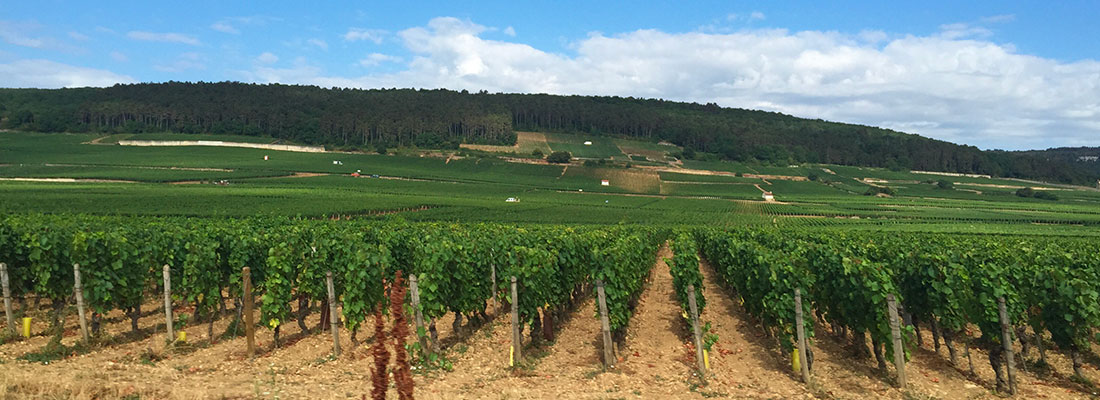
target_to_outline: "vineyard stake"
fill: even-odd
[[[1000,321],[1002,329],[1002,341],[1004,349],[1004,356],[1007,373],[1009,392],[1012,396],[1016,394],[1015,375],[1015,363],[1011,338],[1011,333],[1009,320],[1007,315],[1006,304],[1004,297],[998,297],[998,308]]]
[[[7,265],[4,263],[0,263],[0,284],[2,284],[3,297],[5,310],[6,320],[7,325],[12,334],[17,334],[17,329],[14,323],[14,318],[11,305],[11,297],[7,269]]]
[[[700,378],[705,380],[706,368],[703,351],[703,346],[701,329],[699,325],[698,311],[694,287],[690,283],[687,288],[689,307],[691,315],[691,321],[693,332],[694,342],[696,349],[697,366]]]
[[[497,284],[496,273],[495,263],[491,265],[491,275],[492,293],[492,297],[493,301],[499,305],[498,296]]]
[[[244,312],[247,354],[250,359],[255,357],[255,342],[254,333],[255,325],[254,321],[252,287],[251,276],[249,267],[243,267],[242,272],[242,280]]]
[[[517,279],[515,276],[511,276],[511,295],[510,299],[511,303],[512,340],[512,364],[514,365],[516,361],[522,359],[522,337],[520,331],[520,322],[518,310],[518,294]]]
[[[412,306],[414,311],[417,336],[423,354],[430,354],[432,349],[428,345],[427,336],[425,332],[423,314],[420,305],[420,298],[418,284],[418,279],[415,274],[411,274],[409,280],[412,302]]]
[[[903,346],[902,339],[900,331],[897,305],[894,294],[888,294],[886,299],[888,308],[890,329],[893,341],[893,350],[895,366],[897,371],[897,379],[899,388],[905,389],[906,385],[905,358],[905,350]]]
[[[162,268],[163,272],[164,292],[164,306],[166,322],[166,332],[169,343],[174,339],[171,294],[170,266],[166,264]]]
[[[334,347],[334,355],[339,358],[341,351],[340,346],[338,325],[338,321],[336,299],[334,287],[333,274],[331,271],[326,271],[326,280],[328,296],[329,314],[330,327],[332,332]]]
[[[73,264],[74,274],[74,288],[78,311],[78,315],[84,341],[87,342],[89,339],[89,333],[85,314],[83,292],[81,281],[80,266],[77,262]]]
[[[808,353],[807,346],[808,342],[805,336],[805,332],[803,316],[803,312],[800,288],[794,288],[795,306],[795,322],[800,370],[803,383],[810,383],[810,378],[807,354]]]
[[[602,331],[604,360],[605,367],[613,368],[615,364],[610,329],[610,325],[603,281],[597,279],[596,284],[598,303],[600,313],[601,331]]]

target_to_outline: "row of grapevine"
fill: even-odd
[[[712,265],[725,286],[735,291],[746,311],[758,319],[779,342],[784,351],[789,353],[795,347],[795,322],[794,289],[812,287],[812,278],[796,263],[799,259],[793,255],[798,253],[798,249],[774,250],[761,244],[775,241],[762,231],[747,231],[725,232],[717,230],[699,230],[696,234],[704,256]],[[811,317],[807,313],[804,317],[808,338],[813,334]],[[809,308],[809,296],[803,296],[804,307]]]
[[[696,298],[697,310],[701,315],[706,304],[703,292],[703,276],[699,267],[699,261],[698,250],[695,239],[688,234],[681,232],[670,240],[670,248],[673,253],[673,258],[668,260],[674,288],[681,307],[686,312],[689,306],[688,293],[688,285],[693,286]]]
[[[139,317],[142,300],[162,290],[161,265],[169,265],[175,301],[194,307],[195,316],[209,323],[209,334],[213,339],[213,322],[227,311],[226,301],[235,301],[240,319],[242,267],[250,267],[254,292],[262,296],[258,303],[262,322],[274,330],[277,344],[280,330],[295,319],[302,330],[309,330],[304,322],[311,304],[328,302],[325,275],[333,272],[336,298],[341,300],[344,325],[355,334],[368,314],[387,303],[383,285],[399,270],[419,278],[419,306],[434,338],[434,321],[451,312],[457,319],[483,317],[489,299],[509,297],[508,276],[519,280],[519,304],[522,323],[537,331],[544,318],[559,314],[586,293],[586,287],[599,278],[605,283],[612,329],[621,333],[628,321],[664,233],[645,227],[588,228],[560,226],[524,226],[354,221],[322,221],[276,218],[258,218],[233,220],[27,215],[11,215],[0,218],[0,262],[8,263],[15,297],[41,296],[59,307],[72,300],[73,263],[81,264],[85,304],[98,315],[120,308]]]
[[[804,307],[809,306],[842,337],[851,336],[858,348],[866,349],[865,338],[869,332],[875,356],[883,370],[887,359],[893,359],[890,326],[886,313],[886,297],[893,294],[901,303],[905,313],[915,324],[902,329],[901,335],[910,346],[923,321],[938,336],[941,332],[953,364],[958,365],[954,343],[961,338],[968,347],[972,341],[963,336],[971,324],[981,333],[972,343],[987,349],[1000,391],[1010,387],[1002,353],[1005,341],[1020,340],[1026,353],[1030,343],[1040,345],[1046,331],[1056,346],[1070,353],[1076,374],[1080,374],[1082,352],[1096,339],[1091,333],[1100,327],[1100,248],[1096,243],[1079,239],[1050,239],[1012,236],[982,237],[967,235],[858,233],[854,234],[746,229],[727,231],[702,229],[695,232],[706,256],[726,283],[743,300],[745,309],[776,334],[785,351],[793,342],[793,288],[802,288]],[[1013,337],[1003,338],[998,302],[1003,299]]]

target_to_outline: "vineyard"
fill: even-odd
[[[931,234],[826,233],[794,229],[749,228],[726,230],[705,228],[661,229],[639,226],[589,227],[585,226],[413,223],[394,221],[341,221],[276,218],[224,219],[11,215],[0,218],[0,260],[3,264],[6,321],[0,342],[12,345],[38,337],[50,339],[41,349],[26,349],[21,359],[46,363],[112,346],[102,326],[129,319],[130,335],[164,338],[160,347],[180,349],[262,331],[271,340],[256,351],[261,357],[331,325],[337,346],[329,357],[339,357],[339,333],[348,334],[352,349],[375,342],[364,330],[377,326],[383,310],[394,319],[392,296],[406,304],[413,335],[404,347],[415,366],[442,371],[454,368],[446,355],[455,342],[442,340],[440,323],[451,321],[450,333],[501,323],[511,326],[508,356],[494,361],[501,370],[530,368],[544,350],[577,324],[602,325],[602,338],[590,342],[609,372],[629,354],[631,325],[663,244],[668,243],[668,276],[695,374],[705,383],[722,334],[700,316],[714,314],[715,295],[736,302],[767,339],[758,342],[765,352],[803,367],[802,380],[818,382],[814,348],[827,339],[854,350],[854,358],[872,360],[876,374],[905,387],[904,367],[929,340],[937,356],[945,347],[948,364],[978,383],[985,370],[992,373],[991,389],[1001,393],[1034,394],[1031,382],[1020,382],[1020,371],[1068,377],[1070,391],[1085,394],[1094,390],[1088,370],[1096,370],[1095,333],[1100,326],[1100,245],[1089,239]],[[23,327],[17,322],[42,306],[52,311],[35,314],[49,321]],[[712,267],[720,290],[704,293],[706,269],[699,262]],[[1065,354],[1072,369],[1059,372],[1047,358]],[[174,335],[173,329],[202,328],[204,338]],[[142,330],[138,320],[160,314],[159,324]],[[249,326],[251,306],[254,301],[260,319]],[[318,328],[309,327],[313,310],[320,310]],[[164,298],[170,309],[154,310],[157,298]],[[975,360],[978,351],[988,355],[988,367]],[[414,282],[408,295],[400,274]],[[511,310],[512,322],[496,317]]]

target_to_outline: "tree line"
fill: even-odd
[[[722,107],[714,105],[628,97],[471,93],[466,91],[401,89],[353,89],[275,84],[165,82],[156,84],[122,84],[106,88],[46,89],[0,89],[0,128],[48,132],[85,132],[126,133],[169,132],[263,136],[303,143],[342,147],[415,146],[425,148],[454,148],[460,143],[514,145],[517,130],[545,131],[618,136],[654,141],[664,140],[727,160],[783,164],[805,162],[983,174],[1074,183],[1092,183],[1100,173],[1077,167],[1071,163],[1017,152],[982,151],[976,148],[875,127],[798,118],[780,113]]]

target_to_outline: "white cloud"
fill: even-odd
[[[220,19],[210,26],[210,29],[220,32],[237,35],[241,33],[238,27],[242,25],[262,26],[270,22],[281,21],[281,18],[259,15],[254,16],[231,17]]]
[[[373,29],[351,28],[343,36],[344,40],[349,42],[360,41],[370,41],[380,45],[387,33],[385,30]]]
[[[70,54],[86,54],[86,50],[81,47],[72,45],[67,42],[47,35],[55,32],[45,26],[33,21],[6,21],[0,20],[0,42],[16,46],[45,50],[59,51]],[[76,32],[67,32],[69,38],[75,40],[87,40],[88,37]],[[43,30],[47,34],[40,34]]]
[[[975,26],[965,23],[953,23],[951,24],[945,24],[940,26],[940,35],[948,39],[977,38],[987,38],[993,36],[993,32],[988,28],[980,26]]]
[[[109,55],[112,59],[118,62],[125,62],[129,61],[129,58],[125,54],[118,51],[112,51]]]
[[[514,37],[516,36],[516,32],[513,26],[507,26],[503,31],[504,34],[508,36]]]
[[[365,58],[359,61],[359,65],[366,67],[376,66],[382,63],[397,62],[403,61],[401,57],[390,55],[378,53],[372,53]]]
[[[678,33],[642,30],[609,36],[594,34],[573,44],[574,54],[551,53],[528,45],[480,38],[488,29],[465,19],[435,18],[425,26],[399,31],[398,36],[413,55],[404,71],[355,77],[327,76],[319,67],[303,64],[287,69],[259,68],[248,76],[257,81],[356,87],[418,87],[520,92],[633,96],[716,103],[726,106],[777,111],[804,117],[883,126],[942,139],[990,148],[1042,148],[1058,145],[1095,145],[1100,127],[1100,61],[1063,62],[1019,53],[1011,45],[995,43],[979,37],[938,34],[927,36],[892,36],[875,32],[852,34],[813,31],[751,30],[725,34],[696,32]]]
[[[69,33],[68,31],[68,36],[73,39],[79,41],[86,41],[90,39],[88,36],[74,31],[70,31]]]
[[[980,18],[980,21],[984,23],[1005,23],[1014,21],[1016,17],[1012,14],[1004,14],[1000,15],[996,15],[984,17]]]
[[[233,26],[227,21],[218,21],[210,26],[211,29],[217,31],[230,34],[238,34],[241,32]]]
[[[751,13],[747,14],[731,13],[726,15],[725,19],[730,22],[739,21],[754,21],[767,19],[764,13],[757,11],[752,11]]]
[[[0,87],[22,87],[45,88],[80,87],[93,86],[97,87],[110,86],[117,83],[131,83],[136,81],[132,77],[118,74],[104,70],[80,67],[39,59],[24,59],[5,64],[0,62]]]
[[[279,59],[276,55],[270,52],[264,52],[257,57],[256,60],[261,63],[266,64],[276,63]]]
[[[205,57],[198,53],[192,52],[187,52],[179,55],[171,62],[164,64],[154,64],[153,69],[163,72],[176,73],[192,70],[206,70]]]
[[[322,49],[323,50],[327,50],[328,48],[328,43],[323,40],[314,38],[310,38],[305,42],[309,44],[317,47]]]
[[[150,41],[176,43],[185,44],[195,46],[200,44],[200,42],[196,37],[189,35],[177,33],[161,33],[141,31],[131,31],[126,35],[131,39],[143,41]]]
[[[0,21],[0,39],[6,43],[18,46],[36,48],[44,47],[47,39],[41,38],[27,36],[26,32],[39,28],[38,24],[24,23],[20,23],[5,21]]]

